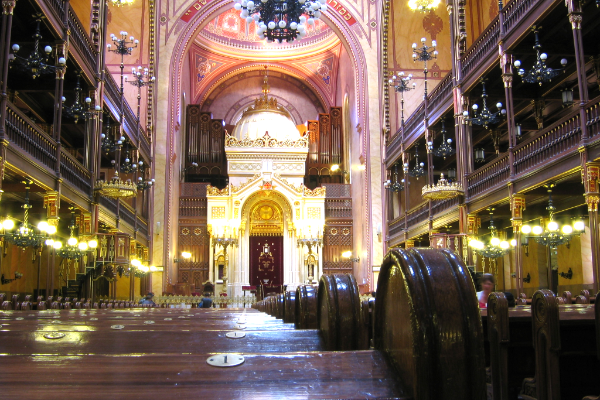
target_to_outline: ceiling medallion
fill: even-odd
[[[306,35],[306,24],[310,25],[314,25],[316,19],[320,18],[322,12],[327,10],[327,0],[262,0],[258,1],[248,0],[241,0],[240,2],[236,2],[234,6],[235,10],[241,10],[240,17],[246,20],[247,24],[254,22],[257,24],[256,33],[260,39],[267,39],[268,42],[291,42],[298,38],[301,39]]]
[[[424,199],[437,200],[447,199],[456,197],[465,193],[461,184],[457,182],[450,182],[445,178],[443,172],[436,185],[425,185],[422,189],[422,196]]]

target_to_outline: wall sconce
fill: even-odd
[[[523,282],[528,283],[530,283],[531,279],[530,273],[529,272],[525,278],[523,278]]]
[[[521,139],[523,134],[521,125],[520,124],[516,124],[515,127],[515,135],[517,140],[519,140]]]
[[[563,107],[568,107],[574,104],[573,95],[573,90],[568,88],[566,88],[561,91],[561,94]]]
[[[560,272],[559,275],[560,276],[563,278],[568,279],[572,279],[573,275],[573,273],[572,268],[569,268],[567,273],[563,272]]]
[[[342,257],[345,258],[346,258],[353,262],[359,262],[360,260],[360,258],[359,257],[353,258],[352,255],[352,251],[345,251],[342,253]]]
[[[181,253],[181,257],[186,261],[190,259],[192,255],[191,254],[190,252],[185,252],[185,251]],[[176,258],[174,260],[175,263],[182,261],[180,259]]]
[[[383,241],[382,240],[382,226],[380,222],[377,226],[376,230],[376,234],[379,242]]]

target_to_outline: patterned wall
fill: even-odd
[[[200,284],[207,281],[209,277],[210,242],[207,230],[206,223],[196,223],[192,220],[180,220],[179,235],[179,247],[178,251],[179,261],[178,265],[179,283],[187,283],[195,285],[200,288]],[[191,252],[192,256],[189,260],[183,260],[180,256],[183,251]]]

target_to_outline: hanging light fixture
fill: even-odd
[[[155,179],[147,179],[145,178],[146,174],[145,172],[146,170],[145,166],[142,160],[140,160],[138,164],[139,166],[139,172],[140,176],[138,177],[137,188],[140,191],[147,190],[151,188],[155,183]]]
[[[86,105],[85,106],[80,102],[82,89],[80,83],[81,73],[77,73],[77,78],[75,90],[75,99],[73,105],[69,107],[63,105],[63,110],[66,115],[74,120],[75,124],[81,119],[85,121],[94,114],[91,108],[91,103],[92,101],[90,97],[86,97],[84,101]],[[101,107],[96,105],[95,110],[96,112],[101,111]],[[64,96],[62,99],[64,104],[66,99]]]
[[[443,157],[443,160],[450,156],[454,154],[455,152],[454,148],[451,146],[452,140],[451,138],[446,139],[445,136],[446,133],[444,120],[442,120],[442,131],[441,129],[442,137],[442,141],[439,147],[433,151],[433,154],[438,157]]]
[[[401,126],[404,127],[404,92],[407,92],[416,88],[416,84],[414,81],[411,86],[410,82],[413,76],[410,74],[405,77],[405,72],[399,72],[398,76],[394,75],[388,81],[390,86],[393,87],[396,92],[401,94]]]
[[[485,81],[482,77],[481,81],[482,87],[482,110],[478,113],[479,106],[477,104],[473,104],[472,108],[473,112],[473,117],[469,119],[469,113],[466,109],[463,113],[464,120],[473,124],[482,126],[487,129],[492,125],[498,124],[506,116],[506,110],[502,108],[504,106],[499,101],[496,105],[498,111],[494,113],[489,110],[487,106],[487,95],[485,87]]]
[[[132,158],[130,153],[130,149],[129,140],[125,140],[124,144],[125,150],[125,157],[124,162],[120,164],[119,168],[121,173],[125,173],[130,174],[136,172],[138,169],[139,164],[134,162]]]
[[[575,222],[571,225],[560,225],[558,222],[554,221],[554,214],[556,210],[553,204],[552,195],[552,190],[555,184],[545,185],[547,189],[549,199],[546,209],[549,213],[549,221],[545,227],[539,226],[532,227],[528,225],[523,225],[521,228],[521,232],[528,236],[526,238],[533,238],[536,242],[545,246],[548,246],[555,251],[559,245],[566,244],[575,236],[578,236],[585,231],[585,226],[584,222],[580,220]]]
[[[487,208],[490,213],[490,221],[489,228],[491,236],[490,242],[487,245],[477,239],[473,239],[468,242],[468,245],[474,249],[477,253],[484,257],[491,258],[498,258],[504,256],[508,252],[510,245],[508,241],[503,241],[498,238],[496,228],[493,221],[493,208]]]
[[[422,37],[421,40],[422,46],[418,48],[416,43],[412,43],[412,48],[413,52],[412,57],[414,62],[418,61],[422,61],[424,64],[424,100],[427,95],[427,76],[428,70],[427,65],[427,61],[437,59],[438,54],[437,48],[437,44],[436,40],[432,40],[432,45],[427,47],[426,43],[426,38]]]
[[[558,76],[565,68],[568,62],[565,58],[561,59],[561,64],[563,68],[558,69],[554,69],[547,67],[546,62],[548,55],[545,53],[540,53],[541,47],[539,40],[539,29],[542,29],[534,25],[531,29],[535,36],[535,43],[533,48],[536,52],[536,61],[532,68],[528,71],[521,68],[521,60],[515,60],[514,65],[518,70],[518,75],[522,77],[523,82],[530,83],[539,83],[540,87],[545,82],[550,82],[552,78]]]
[[[561,92],[562,103],[564,107],[569,107],[573,105],[574,104],[573,91],[572,89],[568,88],[564,88]]]
[[[37,227],[37,231],[29,222],[29,211],[32,207],[29,203],[29,194],[30,188],[33,182],[29,178],[22,182],[25,184],[25,197],[23,206],[24,212],[23,220],[14,232],[15,221],[8,216],[2,223],[0,228],[2,232],[1,236],[8,242],[24,249],[27,247],[39,247],[45,241],[49,234],[56,234],[56,227],[48,224],[46,221],[41,221]]]
[[[76,227],[75,218],[75,207],[68,207],[71,211],[71,220],[69,226],[70,235],[65,246],[64,247],[60,241],[55,241],[47,242],[47,244],[52,246],[55,250],[57,255],[63,258],[70,259],[79,259],[86,256],[88,252],[93,251],[97,246],[98,242],[94,239],[87,241],[79,241],[74,232]]]
[[[239,16],[249,24],[255,22],[257,26],[256,32],[259,38],[272,42],[276,41],[280,43],[284,41],[291,42],[296,39],[302,39],[306,34],[306,24],[313,25],[315,20],[320,18],[321,14],[327,10],[327,0],[255,0],[242,0],[234,4],[234,8],[241,11]]]
[[[101,180],[96,181],[95,189],[96,193],[102,196],[115,199],[133,197],[137,195],[137,185],[132,184],[131,180],[123,181],[120,178],[117,170],[115,169],[114,177],[107,181]]]
[[[125,6],[133,4],[135,0],[110,0],[111,4],[118,7]]]
[[[408,3],[409,8],[414,11],[419,11],[424,13],[436,9],[440,2],[440,0],[409,0]]]
[[[419,162],[417,146],[415,146],[415,158],[416,160],[415,165],[413,169],[408,171],[409,175],[416,178],[417,179],[422,176],[426,174],[425,167],[424,169],[425,163],[421,162]],[[405,164],[406,167],[408,167],[408,164]]]
[[[457,182],[450,182],[445,178],[443,173],[442,173],[437,183],[433,185],[426,184],[422,189],[422,196],[424,199],[435,200],[440,200],[452,198],[459,196],[464,194],[464,190],[461,184]]]
[[[393,177],[394,181],[392,182],[388,179],[384,184],[385,188],[394,192],[398,192],[404,190],[404,184],[405,180],[398,181],[398,164],[394,164],[394,170]]]
[[[475,148],[474,151],[475,157],[475,161],[476,163],[480,163],[485,162],[485,150],[482,148]]]
[[[104,128],[105,132],[100,135],[101,139],[101,147],[107,156],[111,152],[113,152],[120,148],[125,141],[125,137],[121,136],[115,144],[114,138],[114,134],[111,130],[111,120],[112,120],[110,116],[105,116],[103,120],[106,120],[106,124],[104,124]]]
[[[447,176],[450,181],[452,181],[456,180],[457,176],[457,172],[455,168],[451,168],[447,170]]]
[[[29,72],[34,80],[44,74],[50,74],[55,72],[57,67],[53,65],[49,64],[49,59],[53,49],[48,45],[44,47],[44,55],[39,52],[40,41],[42,38],[40,31],[40,27],[42,19],[45,18],[43,14],[34,14],[33,17],[36,22],[36,28],[33,36],[34,40],[34,51],[26,58],[16,55],[20,49],[20,45],[15,43],[12,46],[13,53],[10,58],[12,68],[14,60],[18,61],[19,66],[24,70]],[[63,56],[58,59],[59,68],[66,66],[66,60]]]

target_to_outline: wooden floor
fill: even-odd
[[[0,373],[1,399],[78,399],[134,399],[141,398],[164,399],[187,398],[235,399],[270,398],[303,399],[338,398],[402,398],[402,392],[381,353],[375,351],[325,352],[317,330],[295,330],[293,325],[250,309],[135,309],[131,310],[64,310],[0,312]],[[220,352],[244,355],[245,362],[238,367],[219,368],[208,365],[206,359]],[[247,333],[245,338],[229,339],[224,334],[233,331]],[[51,331],[65,333],[63,338],[50,340],[43,336]],[[124,325],[123,329],[111,329],[115,325]],[[236,325],[245,327],[236,330]]]

